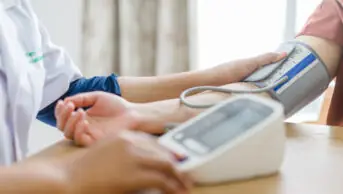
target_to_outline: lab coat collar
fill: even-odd
[[[11,8],[19,4],[20,0],[0,0],[0,4],[2,4],[2,9],[6,10]]]

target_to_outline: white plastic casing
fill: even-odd
[[[261,122],[234,139],[220,146],[216,149],[204,155],[198,155],[188,151],[184,146],[173,139],[174,134],[189,127],[189,125],[202,119],[208,115],[216,111],[220,106],[216,106],[204,112],[198,116],[181,125],[172,131],[159,138],[159,143],[178,153],[183,154],[189,158],[182,162],[178,163],[178,168],[182,171],[190,175],[195,182],[199,184],[216,184],[224,182],[246,179],[268,175],[276,173],[282,164],[285,150],[285,135],[284,114],[282,105],[274,100],[264,98],[253,95],[241,95],[232,98],[220,105],[223,106],[230,106],[230,103],[243,98],[266,105],[273,110],[272,114]],[[242,118],[242,123],[246,119],[250,118]],[[227,130],[230,130],[230,126],[227,126]]]

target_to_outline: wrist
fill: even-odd
[[[137,124],[135,129],[146,132],[152,134],[162,134],[166,132],[167,124],[174,123],[182,123],[195,116],[198,113],[192,109],[186,107],[181,104],[179,100],[174,99],[168,100],[150,103],[139,104],[135,104],[133,107],[136,117]]]
[[[153,110],[148,104],[142,103],[138,104],[138,103],[132,105],[134,125],[134,129],[152,134],[160,134],[164,133],[164,123],[162,117],[158,114],[158,110]]]

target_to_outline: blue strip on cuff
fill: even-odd
[[[89,79],[83,78],[77,80],[71,83],[67,92],[57,100],[39,112],[37,116],[37,119],[47,124],[55,127],[56,125],[56,119],[54,113],[55,107],[57,102],[62,99],[81,93],[96,91],[102,91],[112,93],[121,96],[121,93],[119,85],[117,81],[117,77],[115,74],[111,74],[111,75],[107,77],[105,76],[97,76]]]

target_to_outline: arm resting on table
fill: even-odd
[[[13,194],[24,194],[28,193],[43,194],[67,194],[67,184],[64,176],[61,172],[56,169],[50,167],[43,164],[37,164],[35,165],[27,166],[23,166],[1,167],[0,172],[0,193]]]

